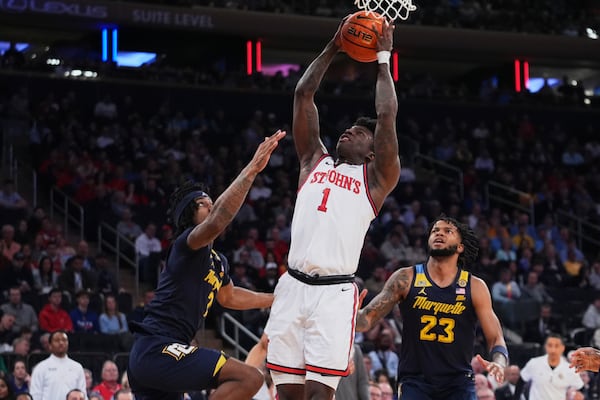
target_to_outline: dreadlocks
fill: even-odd
[[[194,201],[190,201],[188,205],[187,204],[177,220],[175,212],[178,205],[188,194],[197,191],[206,191],[205,187],[202,183],[198,183],[188,180],[180,186],[175,189],[169,199],[169,208],[167,212],[171,222],[175,227],[174,237],[178,236],[186,229],[194,225],[193,217],[197,207],[196,203]]]
[[[434,220],[428,232],[430,232],[437,221],[443,221],[455,226],[457,229],[461,237],[461,242],[464,248],[463,252],[459,254],[458,261],[459,266],[466,269],[476,261],[479,250],[479,239],[475,233],[468,225],[461,223],[455,219],[442,214]]]

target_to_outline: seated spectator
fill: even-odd
[[[112,400],[116,392],[121,389],[121,385],[118,381],[119,377],[119,373],[117,365],[112,361],[108,360],[104,362],[101,373],[102,381],[96,386],[91,391],[96,392],[102,396],[103,400]]]
[[[119,312],[117,302],[115,296],[111,295],[106,295],[104,303],[104,312],[100,314],[99,321],[100,332],[104,334],[116,334],[128,332],[128,326],[126,317],[123,313]]]
[[[387,279],[388,274],[384,267],[379,265],[380,266],[375,266],[371,275],[365,282],[365,288],[372,294],[370,295],[375,295],[379,293],[383,288]]]
[[[117,224],[117,231],[128,239],[132,241],[136,240],[143,232],[141,228],[133,219],[133,215],[130,208],[126,208],[123,213],[121,220]]]
[[[25,327],[31,330],[31,332],[36,332],[38,329],[38,321],[36,313],[32,306],[22,301],[21,289],[17,286],[14,286],[9,289],[9,302],[1,305],[0,308],[4,313],[10,312],[16,315],[16,320],[12,330],[16,333],[19,333]]]
[[[52,288],[58,288],[58,275],[54,268],[53,269],[52,260],[47,256],[43,256],[40,260],[37,268],[32,270],[32,274],[34,279],[34,288],[38,295],[48,294]]]
[[[76,255],[82,257],[83,261],[83,265],[85,270],[95,270],[95,258],[89,255],[89,246],[88,242],[84,240],[79,240],[76,250]]]
[[[22,295],[26,296],[30,294],[34,286],[33,275],[30,269],[24,267],[25,259],[25,255],[21,252],[17,252],[12,259],[9,267],[0,274],[0,288],[3,290],[7,290],[11,287],[19,287],[21,291]]]
[[[82,290],[86,290],[91,291],[95,290],[95,280],[92,272],[84,269],[84,258],[76,254],[67,260],[65,269],[61,274],[58,280],[58,285],[59,289],[69,292],[72,295]]]
[[[158,273],[161,250],[161,244],[159,240],[156,236],[156,225],[153,223],[149,223],[146,227],[144,232],[135,239],[135,250],[139,257],[139,265],[138,265],[141,281],[154,282]]]
[[[0,400],[13,400],[14,396],[14,394],[10,385],[9,378],[4,374],[0,374]]]
[[[119,389],[115,394],[113,400],[134,400],[133,394],[131,390],[132,389]]]
[[[600,329],[600,295],[594,299],[593,303],[588,306],[583,316],[582,321],[583,326],[589,329]]]
[[[15,395],[22,393],[27,393],[29,390],[29,384],[31,378],[27,370],[26,365],[24,359],[18,359],[14,362],[12,374],[9,377],[9,383]]]
[[[91,397],[92,393],[94,393],[92,389],[95,385],[94,379],[93,378],[93,374],[91,370],[87,368],[84,368],[84,373],[86,384],[86,391],[88,395],[88,398]],[[98,400],[102,400],[101,396],[98,396],[101,398]]]
[[[26,358],[29,354],[31,348],[30,339],[26,337],[21,336],[14,339],[12,345],[13,350],[11,351],[15,354],[21,357]]]
[[[74,328],[74,332],[93,333],[99,333],[99,319],[98,314],[94,311],[89,309],[90,297],[88,291],[82,290],[76,294],[76,302],[77,306],[70,312],[70,317]]]
[[[63,330],[67,332],[73,332],[73,325],[69,314],[61,307],[62,299],[62,291],[54,287],[48,294],[48,302],[41,310],[38,317],[40,330],[51,333],[59,330]]]
[[[0,191],[0,215],[3,221],[14,224],[21,218],[25,217],[27,210],[27,203],[20,194],[15,191],[14,181],[11,179],[5,179],[3,183],[3,187]]]
[[[98,253],[95,258],[96,272],[97,277],[95,286],[98,293],[105,295],[110,294],[116,294],[119,289],[118,283],[116,277],[113,272],[109,270],[109,261],[107,255],[102,253]]]
[[[13,340],[17,337],[17,334],[13,332],[12,328],[13,328],[16,319],[16,315],[11,312],[5,312],[0,318],[0,353],[5,352],[13,352],[12,344]]]
[[[517,262],[517,255],[514,249],[513,243],[510,237],[506,237],[501,239],[501,247],[497,250],[495,260],[497,262]]]
[[[127,320],[125,315],[119,311],[117,302],[115,296],[111,295],[106,295],[104,303],[104,311],[99,318],[99,324],[100,332],[107,335],[113,335],[118,336],[120,351],[128,351],[131,346],[133,338],[129,330]]]
[[[500,272],[500,280],[492,285],[492,298],[495,302],[502,303],[508,303],[513,302],[521,297],[521,291],[518,285],[512,278],[512,272],[507,268],[503,268]]]
[[[372,363],[372,371],[369,372],[374,375],[376,371],[381,370],[385,371],[390,378],[396,381],[397,371],[399,360],[397,353],[395,351],[393,334],[391,330],[386,328],[381,330],[378,336],[375,340],[375,349],[368,353]]]
[[[536,301],[541,304],[544,303],[552,303],[553,301],[552,297],[548,294],[543,284],[539,282],[539,277],[537,272],[532,271],[527,274],[527,280],[526,284],[521,287],[522,299],[532,299]]]
[[[131,312],[128,317],[128,321],[131,322],[131,321],[142,322],[143,318],[144,318],[145,308],[152,300],[154,298],[155,294],[154,290],[149,290],[144,293],[143,302],[139,303]]]
[[[600,290],[600,258],[597,258],[592,264],[590,270],[591,268],[590,274],[588,278],[590,286],[596,290]]]

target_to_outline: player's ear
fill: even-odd
[[[373,151],[369,152],[365,157],[367,163],[368,162],[373,161],[373,160],[375,157],[375,155]]]
[[[460,245],[459,243],[457,247],[457,251],[460,255],[461,254],[464,252],[464,246],[461,242]]]

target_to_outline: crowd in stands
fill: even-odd
[[[2,216],[0,283],[3,316],[0,320],[0,345],[5,353],[27,357],[37,352],[48,352],[48,333],[60,329],[69,332],[72,350],[109,349],[112,355],[127,350],[132,340],[126,329],[131,318],[140,318],[141,309],[132,310],[131,297],[121,291],[105,254],[90,254],[88,241],[95,241],[97,225],[107,223],[133,242],[142,278],[153,284],[174,230],[166,216],[169,193],[188,178],[205,183],[214,199],[225,189],[264,136],[280,128],[289,128],[287,119],[268,110],[250,109],[246,117],[206,102],[192,110],[175,100],[161,102],[157,109],[144,107],[135,94],[119,97],[107,91],[91,102],[78,91],[50,92],[39,86],[22,87],[0,97],[0,118],[27,120],[31,156],[43,187],[57,186],[86,209],[86,240],[69,244],[60,225],[50,220],[42,206],[32,211],[8,178],[0,190],[0,212]],[[560,224],[559,215],[573,215],[600,225],[600,143],[595,132],[597,121],[578,113],[579,125],[571,125],[550,111],[536,118],[519,109],[507,117],[479,114],[468,106],[462,115],[409,114],[398,123],[400,136],[415,143],[422,153],[463,170],[463,182],[448,183],[439,176],[426,173],[408,154],[398,187],[389,198],[366,236],[357,274],[371,296],[381,289],[386,278],[397,268],[425,260],[428,226],[441,212],[467,223],[479,234],[481,251],[473,272],[487,281],[510,345],[541,344],[549,332],[556,331],[568,338],[571,345],[600,341],[600,258],[597,249],[574,234],[573,226]],[[299,167],[292,140],[288,134],[256,182],[235,221],[214,244],[229,257],[234,285],[271,292],[285,268]],[[393,383],[394,356],[400,344],[401,317],[396,311],[374,330],[356,338],[372,363],[371,372],[386,371]],[[522,191],[516,202],[525,206],[534,203],[534,211],[491,203],[483,189],[490,180]],[[323,142],[332,150],[339,134],[356,116],[331,111],[322,121]],[[259,335],[268,315],[260,309],[236,315]],[[566,102],[573,91],[563,90],[553,94],[556,103]],[[16,357],[9,359],[5,370],[16,368]],[[381,362],[377,352],[387,354],[388,366]],[[19,368],[11,376],[23,376]],[[478,345],[485,352],[482,340]]]
[[[484,30],[579,36],[585,36],[587,27],[600,28],[597,9],[589,2],[581,0],[574,1],[556,0],[532,0],[526,1],[508,0],[414,0],[412,2],[417,8],[404,23],[418,25]],[[358,10],[352,0],[273,0],[251,1],[227,0],[178,0],[174,1],[162,1],[166,4],[184,6],[205,6],[266,12],[320,16],[341,18]]]

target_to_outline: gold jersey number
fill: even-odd
[[[420,331],[420,339],[426,341],[437,341],[441,343],[454,343],[454,334],[455,320],[451,318],[440,318],[430,315],[423,315],[421,318],[421,323],[425,324]],[[441,326],[444,331],[441,335],[431,331],[432,329],[437,326]]]

